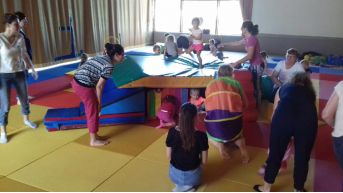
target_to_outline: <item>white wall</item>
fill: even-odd
[[[311,36],[330,37],[343,38],[343,0],[254,0],[252,21],[259,25],[260,33],[267,34],[297,35],[300,36]]]

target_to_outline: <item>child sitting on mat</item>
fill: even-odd
[[[173,35],[169,35],[166,37],[165,48],[164,53],[165,57],[169,58],[170,57],[177,57],[178,55],[178,51],[177,44],[175,42],[175,37]]]
[[[177,104],[177,100],[174,96],[170,95],[168,95],[163,98],[161,106],[158,113],[157,114],[158,119],[159,117],[160,122],[159,126],[155,127],[157,128],[160,128],[171,127],[175,126],[175,119]]]
[[[181,106],[179,114],[179,122],[178,126],[170,129],[168,133],[166,141],[167,150],[167,156],[170,161],[169,174],[170,179],[176,185],[172,192],[178,192],[195,191],[195,188],[200,185],[201,179],[202,168],[201,166],[207,163],[209,145],[208,144],[208,139],[206,133],[199,131],[195,129],[195,125],[197,114],[197,109],[192,103],[186,103]]]

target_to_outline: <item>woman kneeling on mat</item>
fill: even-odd
[[[101,140],[97,134],[99,125],[99,114],[101,111],[101,102],[103,91],[104,86],[107,79],[111,77],[113,69],[115,64],[122,62],[124,55],[124,50],[122,46],[118,44],[112,44],[106,43],[106,54],[102,56],[98,56],[88,60],[81,66],[77,70],[75,74],[74,78],[71,84],[76,93],[84,104],[87,121],[87,126],[89,130],[90,136],[90,146],[101,146],[105,145],[110,142],[106,140]]]
[[[229,65],[224,65],[219,68],[218,74],[219,78],[209,83],[206,89],[206,98],[205,105],[207,113],[205,120],[207,131],[207,133],[211,143],[217,147],[223,159],[229,159],[230,157],[228,150],[226,146],[231,142],[235,143],[240,149],[243,163],[249,163],[249,157],[242,132],[242,119],[243,111],[247,106],[247,100],[240,83],[232,78],[233,68]]]

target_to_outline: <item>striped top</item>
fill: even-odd
[[[206,99],[205,103],[206,109],[207,111],[220,110],[225,110],[231,112],[243,112],[243,102],[242,98],[243,94],[243,90],[239,82],[238,81],[231,78],[225,77],[221,77],[217,79],[212,81],[207,85],[206,92]]]
[[[78,68],[75,74],[74,79],[82,86],[83,86],[91,88],[95,88],[101,76],[104,80],[105,79],[111,78],[114,66],[111,61],[110,57],[106,55],[107,56],[98,56],[88,60],[82,65]]]

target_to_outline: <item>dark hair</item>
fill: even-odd
[[[17,21],[17,16],[11,13],[5,13],[3,18],[4,18],[3,24],[10,24],[14,22],[15,21]]]
[[[221,77],[231,77],[233,74],[233,69],[230,65],[226,64],[221,66],[220,65],[218,72],[218,76]]]
[[[199,26],[201,22],[199,17],[194,17],[196,18],[193,18],[191,23],[193,24],[193,22],[197,22]]]
[[[190,103],[186,103],[181,106],[179,114],[179,125],[180,133],[182,144],[183,149],[187,151],[190,151],[193,146],[194,148],[195,142],[194,136],[195,126],[194,119],[197,115],[197,110],[196,106]]]
[[[113,59],[114,55],[117,54],[122,55],[124,52],[124,48],[119,44],[106,43],[104,47],[105,47],[106,51],[106,53],[109,57],[110,56],[111,59]]]
[[[244,21],[242,25],[242,28],[248,29],[246,30],[249,32],[253,35],[257,35],[259,32],[258,25],[253,25],[252,21]]]
[[[299,54],[297,50],[295,48],[291,48],[289,49],[288,49],[286,53],[291,55],[295,55],[298,59]]]
[[[305,88],[308,91],[309,95],[308,97],[310,101],[315,102],[316,100],[316,94],[311,80],[307,74],[306,72],[299,72],[295,74],[289,82],[289,83],[293,84],[297,86],[301,86]]]
[[[18,11],[16,12],[15,13],[15,14],[17,18],[18,20],[19,18],[19,22],[20,21],[26,18],[26,15],[22,12]]]
[[[157,50],[158,48],[160,51],[161,47],[158,45],[156,43],[153,47],[153,51]]]
[[[266,52],[267,51],[261,51],[260,53],[263,58],[267,58],[268,56]]]

